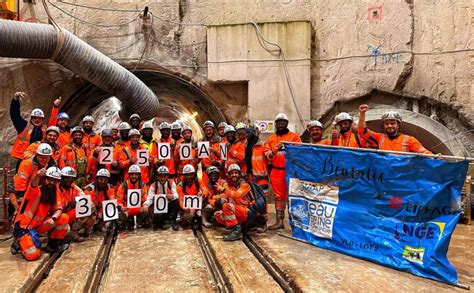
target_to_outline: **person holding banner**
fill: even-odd
[[[118,165],[118,154],[114,145],[113,140],[113,131],[110,129],[103,129],[101,133],[102,140],[102,144],[94,149],[94,151],[88,159],[88,173],[90,177],[89,181],[92,182],[95,180],[95,175],[99,169],[105,168],[111,173],[111,177],[109,183],[115,186],[120,182],[120,171]]]
[[[134,223],[133,216],[138,216],[137,221],[139,226],[146,225],[146,216],[141,208],[147,197],[147,187],[141,177],[142,173],[141,168],[137,165],[131,165],[128,170],[129,178],[121,183],[117,191],[116,195],[121,212],[119,220],[120,226],[124,227],[127,225],[129,229],[133,229]],[[135,128],[130,131],[136,130]]]
[[[208,191],[201,180],[197,178],[195,166],[188,164],[183,167],[182,173],[183,179],[177,186],[177,192],[179,196],[179,203],[181,210],[181,225],[190,222],[197,228],[201,226],[201,220],[200,213],[197,212],[201,210],[203,197],[205,197],[208,195]]]
[[[36,151],[38,147],[41,143],[46,143],[50,145],[53,151],[52,159],[56,162],[58,162],[60,153],[60,147],[58,143],[57,145],[57,141],[59,133],[59,128],[55,126],[49,126],[46,131],[46,135],[44,140],[35,142],[29,145],[27,149],[25,151],[23,155],[24,155],[24,159],[27,159],[33,157],[36,153]]]
[[[246,176],[247,170],[245,159],[245,153],[247,142],[247,127],[244,123],[240,122],[236,125],[236,131],[237,141],[231,144],[230,148],[228,150],[226,164],[226,170],[230,165],[235,164],[239,165],[241,171],[244,177]]]
[[[60,149],[60,153],[59,166],[61,169],[67,166],[72,167],[77,173],[76,183],[80,188],[84,187],[87,183],[86,173],[87,169],[87,158],[84,144],[83,143],[83,138],[84,132],[82,128],[77,126],[71,130],[71,134],[73,141],[69,144]]]
[[[48,244],[45,250],[49,252],[57,252],[67,248],[63,245],[63,241],[69,232],[68,215],[62,212],[63,208],[61,198],[57,190],[58,183],[61,179],[61,175],[60,170],[56,167],[49,167],[51,168],[41,170],[36,174],[27,190],[23,201],[20,208],[20,212],[15,219],[13,234],[15,240],[11,247],[11,251],[14,255],[20,251],[25,259],[31,261],[39,259],[41,252],[41,241],[39,237],[40,234],[48,234]],[[43,184],[40,185],[40,180],[44,177]]]
[[[85,148],[87,158],[88,157],[89,157],[97,146],[101,145],[102,141],[101,142],[101,138],[93,129],[93,127],[95,123],[95,121],[93,117],[88,115],[83,118],[82,122],[84,134],[83,141]]]
[[[176,221],[179,210],[179,197],[176,188],[176,184],[174,180],[169,178],[169,169],[165,166],[160,166],[157,170],[157,180],[149,185],[147,200],[143,203],[141,211],[151,216],[153,226],[157,229],[164,229],[165,220],[170,219],[172,228],[175,232],[180,229]]]
[[[154,165],[159,167],[164,166],[168,169],[169,175],[167,175],[171,178],[175,178],[175,162],[173,157],[174,149],[174,142],[170,135],[171,135],[171,125],[166,122],[162,122],[159,126],[161,136],[158,142],[154,143],[151,149],[150,156],[154,161]]]
[[[428,154],[432,154],[432,152],[428,151],[417,139],[411,136],[400,133],[400,130],[402,121],[402,117],[399,112],[391,111],[385,113],[381,116],[383,133],[378,133],[368,129],[366,124],[365,117],[370,106],[364,104],[359,106],[359,114],[360,116],[358,125],[360,134],[367,140],[373,140],[378,144],[378,148],[382,150],[398,151],[403,152],[410,152]]]
[[[182,140],[181,132],[182,128],[180,122],[177,120],[171,124],[171,134],[172,138],[176,144]]]
[[[185,165],[190,164],[196,169],[197,169],[199,162],[197,154],[196,144],[193,139],[192,134],[192,129],[188,125],[184,125],[182,129],[182,133],[183,137],[182,139],[176,142],[175,151],[174,155],[177,171],[178,173],[182,173]]]
[[[112,200],[116,199],[115,192],[113,186],[108,183],[111,176],[109,171],[106,169],[101,169],[96,172],[95,181],[91,183],[84,188],[84,193],[91,196],[92,201],[94,209],[94,215],[98,220],[96,228],[99,232],[105,232],[105,228],[104,217],[102,208],[103,202],[108,200]]]
[[[140,145],[140,132],[136,129],[132,129],[129,131],[130,145],[124,147],[118,155],[118,163],[120,168],[124,170],[123,180],[128,180],[129,176],[128,168],[133,165],[140,164],[139,168],[141,169],[141,178],[145,184],[148,184],[150,178],[149,165],[149,155],[148,151],[144,145]]]
[[[333,139],[323,139],[323,135],[324,129],[323,125],[318,120],[314,120],[307,123],[307,130],[311,140],[310,141],[311,144],[329,145],[333,145],[332,141],[337,138],[337,133],[331,135]]]
[[[284,146],[283,142],[287,141],[290,142],[301,142],[301,139],[298,134],[291,132],[288,128],[288,120],[287,115],[283,113],[279,113],[275,118],[276,132],[269,137],[268,143],[264,145],[264,153],[271,166],[270,178],[275,199],[276,219],[275,224],[268,227],[269,230],[284,229],[284,224],[285,212],[287,201],[287,189],[285,169],[285,159]]]
[[[231,232],[223,237],[223,241],[234,241],[242,239],[242,234],[241,225],[247,222],[248,215],[249,213],[248,208],[254,204],[251,194],[251,185],[243,179],[240,167],[236,164],[231,164],[228,169],[228,176],[232,182],[232,186],[227,185],[227,183],[217,186],[218,191],[222,193],[222,197],[215,202],[218,210],[214,215],[217,222],[227,227]]]

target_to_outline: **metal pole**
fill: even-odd
[[[282,141],[286,144],[297,145],[303,145],[317,147],[337,149],[343,149],[368,152],[381,153],[400,155],[405,155],[425,157],[432,158],[450,160],[465,160],[470,162],[474,162],[474,158],[470,157],[448,156],[449,155],[426,154],[418,153],[404,152],[384,150],[374,149],[369,149],[350,147],[337,146],[327,145],[317,145],[308,143],[304,143],[292,142]]]

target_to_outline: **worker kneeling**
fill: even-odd
[[[145,184],[142,180],[141,173],[141,168],[137,165],[131,165],[128,170],[129,178],[120,184],[117,193],[118,204],[121,210],[119,218],[119,223],[121,227],[125,227],[127,224],[129,229],[134,229],[134,217],[137,216],[137,222],[138,226],[143,226],[147,225],[146,220],[146,215],[141,208],[147,197],[147,189]],[[129,204],[133,204],[137,199],[132,190],[140,190],[137,206],[129,206]]]
[[[20,207],[20,211],[15,221],[13,233],[15,240],[12,245],[11,251],[14,255],[20,251],[25,259],[31,261],[36,260],[40,257],[41,251],[41,243],[39,235],[48,233],[48,243],[45,250],[49,252],[58,252],[68,248],[63,245],[64,239],[69,232],[69,218],[67,214],[62,212],[62,202],[57,189],[58,182],[61,180],[61,171],[56,167],[51,167],[47,169],[42,168],[32,179],[31,184],[26,191],[24,198]],[[39,186],[40,178],[45,176],[43,184]]]
[[[237,164],[231,164],[228,169],[228,176],[231,180],[232,186],[230,186],[226,183],[217,187],[222,194],[221,198],[217,199],[215,204],[218,211],[214,214],[214,216],[217,222],[224,225],[232,231],[228,234],[223,237],[223,241],[234,241],[242,239],[242,234],[241,225],[247,223],[249,212],[249,208],[254,205],[250,184],[242,178],[241,169]]]
[[[179,198],[179,203],[181,210],[181,225],[186,227],[186,224],[191,223],[194,228],[201,229],[201,225],[202,223],[200,207],[191,207],[197,202],[207,196],[208,192],[202,181],[203,180],[198,179],[194,166],[190,164],[187,164],[183,167],[182,172],[183,180],[179,183],[177,187],[177,191]]]

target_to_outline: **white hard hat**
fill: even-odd
[[[184,166],[183,169],[182,174],[187,174],[194,173],[196,172],[194,166],[190,164],[188,164]]]
[[[181,130],[181,125],[180,123],[176,121],[177,122],[173,122],[171,125],[171,129],[174,130]]]
[[[75,126],[75,127],[71,129],[71,135],[72,135],[76,132],[80,132],[84,134],[84,132],[83,128],[79,126]]]
[[[90,122],[95,123],[95,121],[93,117],[89,115],[88,115],[84,117],[82,121],[82,123],[86,122]]]
[[[136,114],[133,114],[130,116],[129,121],[130,121],[134,118],[139,118],[137,119],[141,120],[141,118],[138,114],[134,113]]]
[[[166,122],[162,122],[161,124],[160,122],[159,129],[159,130],[170,129],[171,129],[171,125],[170,124]]]
[[[61,172],[58,167],[54,166],[50,167],[46,170],[46,177],[47,177],[60,180],[61,178]]]
[[[314,127],[320,127],[322,129],[324,128],[322,124],[318,120],[315,120],[308,122],[307,127],[308,131],[309,130]]]
[[[167,167],[165,166],[160,166],[157,170],[157,174],[169,174],[169,171]]]
[[[214,128],[215,126],[213,122],[209,120],[208,120],[204,122],[202,127],[203,129],[207,127],[211,127]]]
[[[76,178],[77,176],[77,174],[73,167],[68,166],[61,168],[61,175],[64,177],[72,177]]]
[[[147,121],[147,122],[144,123],[142,127],[142,131],[144,129],[153,129],[153,125],[152,122]]]
[[[215,166],[211,166],[207,168],[206,171],[207,174],[210,174],[214,172],[218,172],[218,173],[220,172],[218,168]]]
[[[130,130],[131,128],[131,126],[126,122],[122,122],[118,125],[118,129],[119,131],[122,130]]]
[[[131,165],[128,170],[128,172],[129,174],[134,173],[141,173],[141,168],[137,165]]]
[[[45,117],[44,114],[43,110],[42,110],[38,108],[34,109],[33,109],[30,116],[33,117],[39,117],[43,118]]]
[[[49,144],[45,143],[41,143],[36,150],[36,154],[39,155],[51,156],[53,153],[52,147]]]
[[[192,133],[192,130],[190,126],[188,125],[184,125],[182,128],[182,132],[187,131],[191,131]]]
[[[46,130],[45,134],[46,133],[47,133],[51,131],[53,131],[57,133],[59,136],[60,132],[60,131],[58,127],[56,126],[49,126]]]
[[[226,125],[224,129],[224,134],[230,132],[235,132],[235,128],[231,125]]]
[[[345,112],[343,112],[339,113],[336,117],[336,123],[340,123],[339,122],[348,120],[352,122],[353,120],[352,116],[349,114]]]
[[[382,120],[382,122],[386,120],[396,120],[400,123],[402,122],[402,118],[401,114],[397,111],[388,111],[383,114],[381,118]]]
[[[225,122],[221,122],[218,124],[218,128],[226,128],[224,127],[228,124]]]
[[[275,121],[282,120],[284,120],[288,122],[289,121],[287,115],[284,113],[278,113],[275,118]]]
[[[107,169],[103,168],[103,169],[98,170],[96,174],[96,177],[103,177],[110,178],[110,173]]]
[[[130,137],[134,135],[141,136],[140,132],[138,131],[140,130],[135,129],[131,129],[128,134],[129,138]]]
[[[231,164],[228,169],[228,173],[230,173],[232,171],[237,171],[241,172],[241,168],[236,164]]]

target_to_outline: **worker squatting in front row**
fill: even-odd
[[[223,225],[231,230],[223,239],[230,242],[242,238],[242,229],[254,229],[260,233],[267,231],[267,202],[270,183],[275,198],[276,222],[268,228],[274,230],[283,228],[287,201],[287,188],[285,178],[285,152],[283,142],[301,142],[300,136],[288,129],[288,117],[280,112],[275,119],[275,131],[266,142],[260,139],[258,127],[254,124],[246,125],[239,122],[235,127],[222,122],[216,128],[213,122],[207,120],[203,125],[204,138],[199,142],[209,142],[209,154],[201,158],[197,154],[197,142],[190,127],[177,121],[173,123],[162,122],[159,126],[160,138],[154,138],[152,122],[142,122],[139,115],[133,114],[128,122],[122,122],[114,128],[101,130],[100,135],[94,131],[94,117],[85,116],[81,126],[70,127],[68,114],[57,111],[62,99],[55,99],[48,128],[44,123],[44,112],[40,109],[33,109],[29,122],[20,116],[20,100],[25,93],[17,93],[11,102],[10,115],[18,134],[11,153],[12,157],[17,160],[17,171],[10,189],[9,217],[13,224],[13,233],[15,240],[12,246],[12,253],[20,252],[26,260],[39,259],[42,244],[38,236],[45,233],[49,238],[46,251],[58,251],[64,249],[68,241],[81,242],[93,232],[104,232],[111,221],[105,221],[103,205],[105,200],[116,200],[118,215],[117,223],[122,230],[143,227],[166,228],[169,222],[173,231],[193,224],[196,228]],[[365,117],[368,106],[362,104],[359,108],[360,117],[358,125],[354,125],[352,117],[346,113],[340,113],[336,116],[335,125],[328,138],[323,139],[324,126],[318,121],[312,121],[307,124],[310,143],[363,148],[369,147],[395,151],[430,153],[415,138],[400,133],[402,118],[398,112],[387,112],[382,117],[383,134],[366,128]],[[76,219],[76,198],[85,195],[91,196],[91,214]],[[157,211],[155,199],[159,194],[168,206],[165,213]],[[139,190],[139,205],[130,205],[128,192],[132,190]],[[148,164],[138,164],[139,153],[148,152]],[[158,154],[159,146],[169,144],[169,155]],[[197,209],[187,204],[195,199],[203,200]],[[110,160],[103,160],[102,154],[107,148],[110,152]],[[189,146],[189,156],[182,156],[181,149]],[[197,176],[200,169],[203,176]]]

